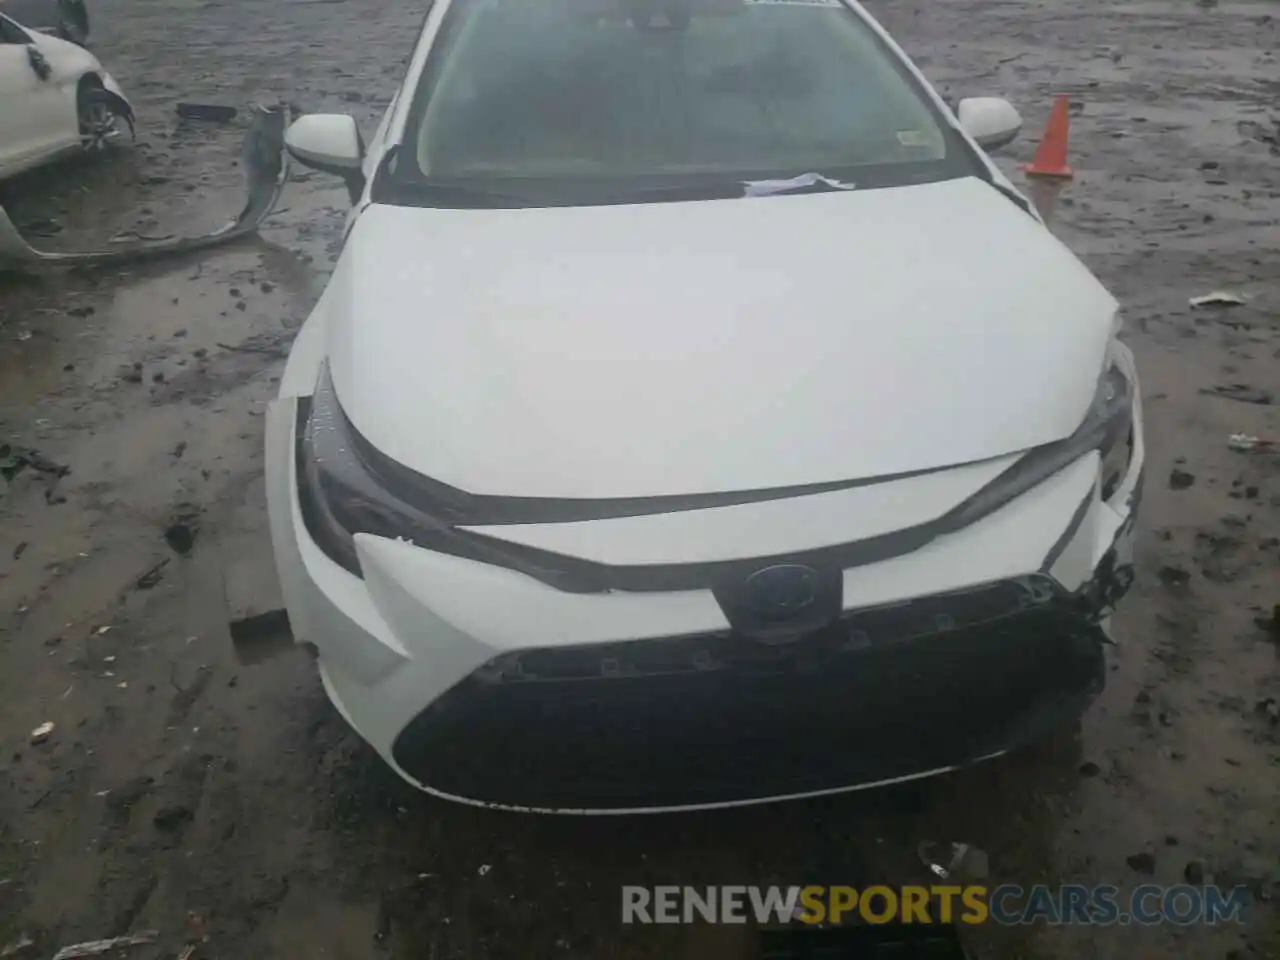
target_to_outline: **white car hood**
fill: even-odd
[[[747,199],[550,209],[446,210],[373,205],[357,219],[325,297],[331,371],[340,402],[360,433],[391,458],[439,481],[475,493],[532,497],[621,498],[769,488],[888,475],[991,458],[1064,437],[1077,428],[1095,392],[1115,317],[1116,301],[1057,239],[988,183],[966,179],[913,187]]]

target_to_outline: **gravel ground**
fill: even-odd
[[[1135,590],[1118,617],[1110,686],[1073,738],[909,788],[728,813],[587,821],[496,814],[438,803],[407,790],[336,718],[301,652],[248,667],[235,659],[227,632],[223,572],[266,550],[261,477],[262,416],[290,337],[317,297],[336,252],[346,195],[333,181],[301,173],[260,238],[192,259],[135,269],[0,277],[0,442],[23,444],[72,469],[57,483],[29,468],[0,489],[0,947],[26,934],[34,943],[18,955],[49,956],[62,944],[153,927],[160,938],[130,958],[171,958],[197,943],[197,958],[747,957],[756,949],[749,929],[620,926],[620,883],[927,882],[914,850],[921,839],[969,840],[990,854],[991,882],[1175,883],[1200,858],[1218,882],[1251,885],[1258,900],[1245,926],[966,930],[978,958],[1280,958],[1280,918],[1269,896],[1280,876],[1277,638],[1256,623],[1280,601],[1280,456],[1229,450],[1230,433],[1280,438],[1280,408],[1204,392],[1238,383],[1279,394],[1280,320],[1280,6],[1162,0],[1108,4],[875,2],[874,11],[949,95],[1008,95],[1038,132],[1054,92],[1073,94],[1072,182],[1057,204],[1055,228],[1123,301],[1145,385],[1150,469]],[[56,222],[43,246],[90,247],[121,231],[174,234],[214,226],[237,212],[240,126],[177,122],[175,101],[278,102],[354,112],[368,135],[400,74],[422,6],[362,0],[95,0],[93,46],[133,96],[141,120],[137,145],[7,185],[8,206],[18,223]],[[1187,298],[1219,288],[1248,294],[1247,306],[1192,311]],[[181,556],[164,537],[179,522],[195,539]],[[1034,136],[1012,149],[1007,169],[1030,156]],[[46,720],[57,727],[36,747],[29,732]]]

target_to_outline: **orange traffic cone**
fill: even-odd
[[[1065,95],[1056,95],[1044,134],[1031,163],[1022,168],[1029,177],[1047,177],[1068,179],[1075,175],[1067,162],[1067,155],[1069,120],[1069,97]]]

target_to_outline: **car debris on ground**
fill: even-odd
[[[20,934],[17,938],[9,942],[2,948],[0,948],[0,960],[16,956],[36,944],[27,934]]]
[[[114,249],[76,253],[43,251],[32,247],[17,230],[5,210],[0,205],[0,267],[71,266],[100,266],[133,264],[164,256],[183,254],[230,242],[255,232],[275,207],[287,179],[289,166],[284,147],[284,134],[291,117],[291,108],[255,106],[252,123],[243,143],[241,161],[248,191],[245,204],[237,217],[223,226],[201,236],[119,243]]]
[[[106,939],[84,942],[62,947],[52,960],[79,960],[83,958],[96,956],[127,947],[151,944],[158,938],[159,932],[155,930],[147,930],[133,934]]]
[[[1217,291],[1204,295],[1190,298],[1188,302],[1191,307],[1220,306],[1240,306],[1246,304],[1247,300],[1241,295],[1225,291]]]
[[[150,568],[138,577],[134,585],[136,590],[148,590],[153,588],[160,583],[163,576],[164,569],[170,561],[167,557]]]
[[[52,461],[33,448],[4,444],[0,444],[0,475],[6,480],[11,481],[27,467],[43,474],[61,477],[70,473],[70,468]]]
[[[1202,393],[1240,402],[1258,405],[1270,405],[1274,402],[1272,393],[1244,384],[1233,384],[1229,385],[1221,385],[1200,389]]]
[[[176,107],[176,114],[183,119],[222,122],[229,122],[237,116],[237,108],[227,105],[191,103],[179,102]]]
[[[1265,452],[1270,452],[1280,447],[1280,441],[1266,440],[1255,436],[1244,434],[1232,434],[1228,439],[1229,448],[1238,452],[1250,452],[1254,451]]]
[[[225,604],[228,616],[228,627],[237,661],[246,665],[263,662],[293,648],[294,638],[289,617],[285,608],[270,544],[261,542],[257,533],[223,543],[223,572]]]
[[[0,444],[0,477],[10,483],[25,469],[29,468],[42,475],[45,484],[44,493],[45,503],[52,505],[64,503],[66,498],[58,494],[58,483],[71,472],[69,467],[54,462],[31,448]]]
[[[946,880],[957,874],[976,879],[983,879],[989,875],[989,859],[985,852],[972,844],[961,842],[942,844],[923,840],[917,847],[917,855],[921,862],[939,879]]]

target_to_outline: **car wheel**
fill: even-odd
[[[95,152],[105,149],[108,144],[119,136],[118,121],[111,108],[109,96],[97,78],[88,77],[82,79],[77,90],[77,113],[82,146],[86,151]]]

